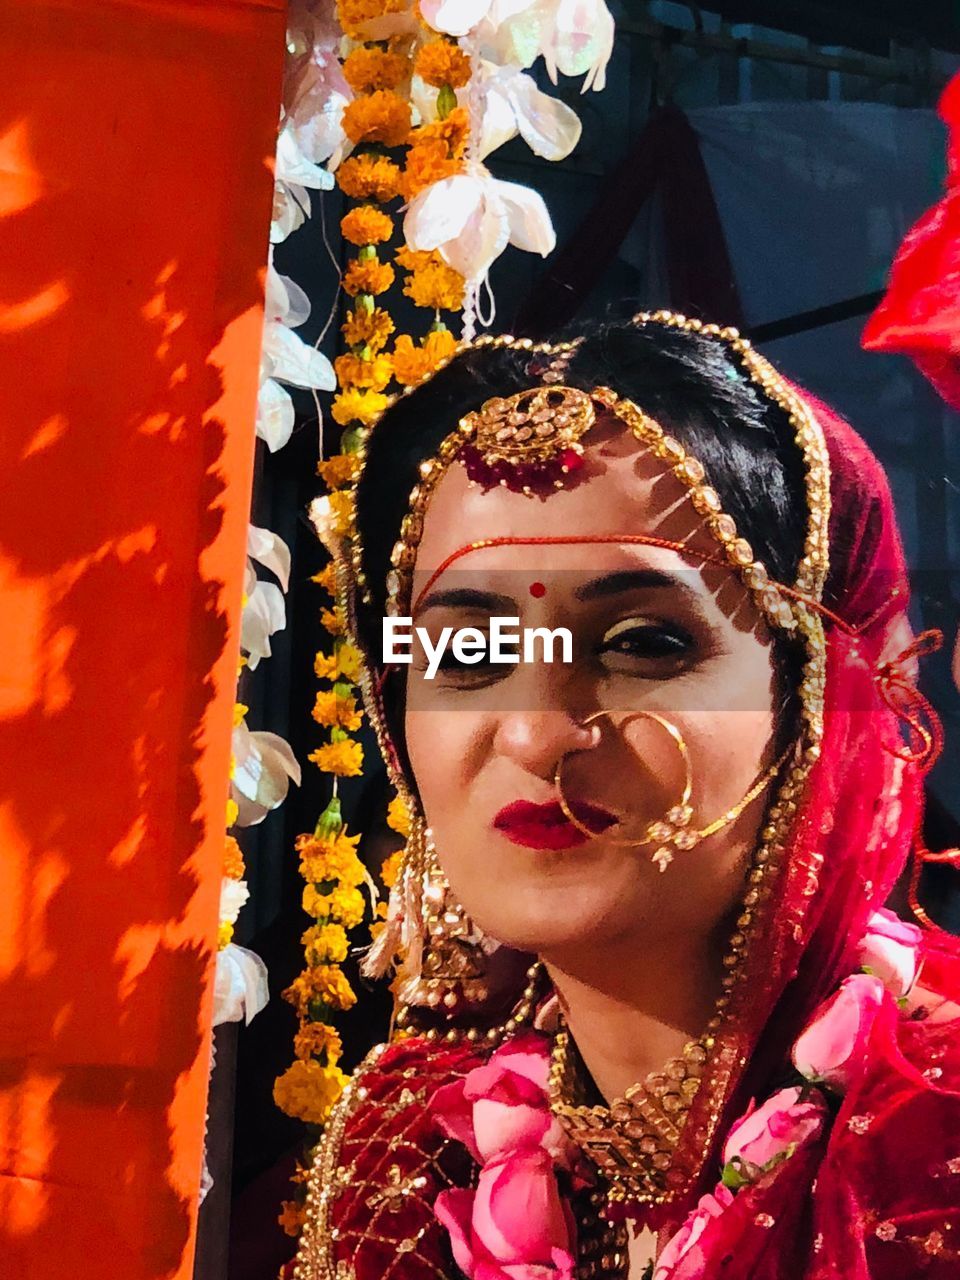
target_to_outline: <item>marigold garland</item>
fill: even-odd
[[[414,385],[453,354],[457,342],[438,314],[462,307],[465,281],[437,253],[415,254],[403,247],[394,257],[406,274],[403,292],[419,306],[435,311],[431,327],[419,342],[404,333],[387,349],[396,328],[387,308],[376,302],[395,285],[395,269],[378,252],[393,238],[394,220],[385,207],[402,195],[408,200],[439,178],[462,172],[468,137],[468,113],[456,103],[456,90],[469,82],[471,62],[457,44],[422,25],[419,37],[378,42],[370,38],[367,25],[377,18],[410,11],[410,0],[337,0],[337,15],[352,45],[343,60],[344,75],[357,97],[345,108],[342,127],[357,149],[336,169],[336,180],[345,196],[360,203],[346,211],[341,220],[342,239],[357,250],[344,269],[343,286],[352,303],[341,326],[346,349],[334,362],[339,387],[330,414],[344,430],[339,451],[317,465],[327,486],[335,529],[349,531],[353,520],[352,488],[363,430],[380,417],[390,402],[388,392],[392,378],[401,386]],[[308,759],[333,779],[333,796],[314,833],[295,842],[304,883],[302,907],[314,922],[303,934],[305,969],[283,995],[299,1013],[293,1063],[275,1083],[274,1098],[284,1111],[313,1125],[323,1125],[345,1081],[339,1066],[341,1042],[329,1019],[338,1011],[349,1008],[357,999],[339,966],[347,956],[349,931],[359,925],[367,912],[362,886],[370,881],[356,852],[357,838],[344,831],[337,794],[337,780],[362,774],[363,745],[350,735],[360,727],[363,714],[355,688],[361,669],[361,655],[346,637],[342,610],[333,602],[321,608],[321,623],[332,637],[332,650],[316,654],[314,670],[321,683],[312,712],[326,737]],[[413,129],[408,86],[414,73],[437,90],[437,121]],[[299,1186],[296,1200],[285,1203],[279,1220],[288,1234],[297,1235],[303,1222],[303,1192]],[[390,804],[387,819],[392,828],[407,837],[410,817],[399,797]],[[331,564],[313,578],[332,598],[336,595],[336,574]],[[385,861],[380,876],[387,889],[397,879],[400,853]],[[382,150],[408,147],[403,165]],[[383,926],[387,902],[380,901],[373,929]]]

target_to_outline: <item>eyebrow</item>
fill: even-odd
[[[668,589],[680,592],[699,604],[699,593],[677,576],[657,569],[645,568],[641,569],[614,571],[596,578],[575,589],[574,597],[581,602],[594,601],[630,591],[641,589]]]
[[[516,601],[506,595],[473,588],[450,588],[430,593],[417,610],[418,615],[434,608],[473,609],[490,613],[508,610],[516,612]]]

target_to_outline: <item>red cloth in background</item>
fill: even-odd
[[[864,330],[863,345],[866,349],[907,354],[949,405],[960,410],[960,74],[956,75],[943,93],[938,110],[949,130],[947,183],[944,197],[917,221],[904,239],[892,266],[887,293]]]
[[[249,506],[262,296],[272,184],[265,162],[274,149],[284,40],[283,0],[35,0],[5,5],[0,30],[0,777],[0,1274],[19,1280],[185,1280],[191,1273],[209,1060],[209,1027],[246,522]]]

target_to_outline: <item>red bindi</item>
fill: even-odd
[[[542,598],[546,592],[546,586],[541,582],[535,581],[529,585],[529,593],[535,598]]]

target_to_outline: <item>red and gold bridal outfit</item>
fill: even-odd
[[[656,1280],[790,1280],[897,1280],[960,1277],[960,1021],[960,964],[954,940],[934,932],[922,942],[919,983],[908,1001],[861,972],[863,940],[905,866],[919,814],[922,774],[932,735],[923,725],[897,656],[904,647],[908,579],[885,476],[861,440],[826,407],[796,392],[730,331],[713,331],[745,372],[789,412],[806,465],[808,538],[798,581],[784,590],[807,655],[802,686],[803,750],[780,777],[747,878],[716,1014],[702,1037],[617,1104],[589,1112],[566,1094],[561,1038],[528,1029],[538,1001],[532,981],[511,1018],[498,1028],[443,1022],[442,1007],[422,1021],[427,1031],[374,1052],[356,1076],[330,1123],[313,1173],[308,1218],[295,1273],[299,1280],[435,1280],[467,1273],[481,1280],[548,1280],[552,1274],[623,1275],[625,1268],[623,1217],[661,1233]],[[577,1173],[559,1172],[557,1186],[578,1223],[575,1272],[540,1258],[526,1264],[454,1253],[448,1212],[437,1216],[437,1204],[462,1205],[483,1182],[485,1170],[445,1120],[451,1088],[503,1051],[500,1042],[539,1046],[544,1060],[552,1057],[552,1104],[585,1156]],[[790,1053],[811,1021],[820,1028],[825,1012],[848,1016],[842,1090],[832,1092],[831,1077],[790,1097],[832,1097],[804,1137],[763,1168],[732,1162],[748,1175],[731,1188],[729,1154],[739,1119],[798,1077]],[[365,691],[394,780],[407,793],[372,681]],[[351,609],[364,554],[347,547],[344,604]],[[659,312],[638,322],[699,329],[698,323]],[[421,521],[428,483],[415,492],[412,519]],[[866,984],[873,994],[870,1009],[850,998]],[[665,457],[673,472],[684,464],[683,449]],[[407,563],[402,540],[394,563],[402,575]],[[911,726],[910,743],[902,746],[904,719]],[[728,553],[738,573],[749,569]]]

